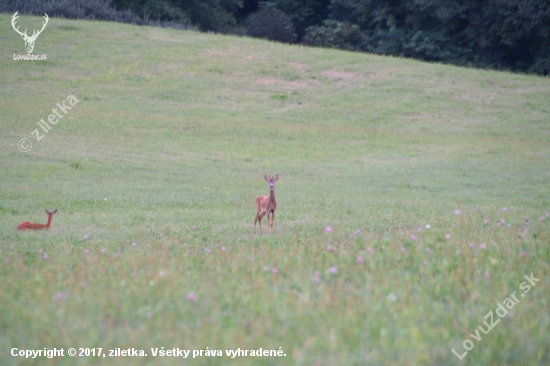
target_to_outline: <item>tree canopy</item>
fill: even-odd
[[[39,14],[45,11],[51,16],[118,21],[185,28],[193,27],[203,31],[252,36],[285,42],[294,42],[314,46],[335,48],[414,58],[422,60],[460,65],[528,72],[546,75],[550,74],[550,0],[273,0],[269,1],[247,0],[17,0],[0,0],[0,11]]]

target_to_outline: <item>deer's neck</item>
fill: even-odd
[[[270,202],[274,202],[275,200],[274,188],[270,188],[270,194],[269,198]]]
[[[46,226],[47,228],[51,228],[50,227],[53,217],[53,215],[48,215],[48,220]]]

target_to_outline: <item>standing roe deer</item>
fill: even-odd
[[[19,230],[32,230],[49,229],[52,221],[53,215],[57,212],[57,208],[55,211],[51,212],[45,210],[48,216],[47,224],[45,225],[37,223],[32,223],[28,221],[26,222],[21,223],[17,228]]]
[[[274,215],[276,208],[276,204],[274,190],[274,184],[278,179],[278,175],[275,176],[268,179],[267,175],[265,175],[264,178],[269,183],[270,187],[270,196],[261,195],[256,197],[255,201],[257,209],[254,225],[254,233],[255,235],[256,222],[259,221],[260,233],[262,233],[262,229],[261,222],[262,219],[267,213],[268,217],[269,233],[272,234],[273,228],[274,219]]]

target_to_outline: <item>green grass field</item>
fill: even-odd
[[[23,41],[10,27],[11,14],[0,14],[0,231],[0,365],[550,365],[550,78],[462,68],[364,54],[279,44],[253,39],[108,23],[53,19],[37,40],[34,54],[47,54],[47,61],[15,61],[13,54],[25,54]],[[267,235],[267,219],[263,218],[264,235],[253,235],[254,197],[270,192],[265,175],[280,175],[274,189],[277,200],[274,235]],[[72,94],[79,101],[45,134],[38,124]],[[15,229],[23,221],[46,223],[44,209],[57,210],[50,231],[22,232]],[[65,357],[29,359],[11,356],[13,350],[64,349]],[[203,350],[203,357],[153,357],[151,348]],[[285,357],[226,356],[225,350],[283,350]],[[101,348],[106,357],[67,357],[68,348]],[[148,357],[109,357],[108,349],[143,349]],[[521,285],[531,273],[540,281],[526,293]],[[32,150],[22,153],[17,146],[22,137],[31,140]],[[495,328],[483,334],[484,322],[493,311]],[[514,306],[501,318],[496,315],[499,303]],[[40,17],[20,17],[31,27]],[[207,350],[220,350],[224,356],[205,356]],[[518,302],[507,300],[515,292]]]

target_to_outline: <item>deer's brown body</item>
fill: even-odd
[[[45,211],[48,216],[47,224],[45,225],[37,223],[32,223],[28,221],[26,222],[21,223],[17,228],[19,230],[34,230],[49,229],[53,218],[53,215],[57,212],[57,208],[54,212],[50,212],[46,210]]]
[[[262,229],[261,222],[262,218],[267,214],[268,218],[269,233],[271,234],[273,230],[274,219],[274,215],[276,210],[276,203],[274,191],[274,184],[278,179],[278,174],[274,177],[268,178],[267,175],[263,177],[270,185],[270,196],[261,195],[256,197],[255,201],[257,209],[254,225],[254,233],[255,235],[256,223],[258,220],[260,228],[260,233],[262,233]]]

